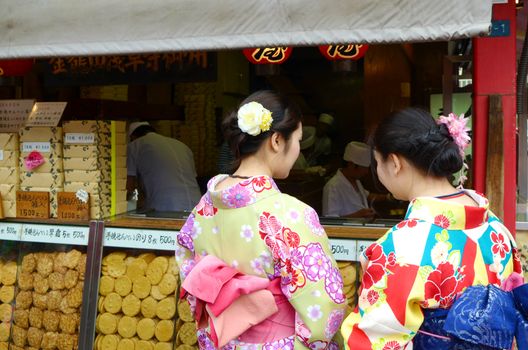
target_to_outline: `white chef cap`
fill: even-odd
[[[343,157],[345,161],[351,162],[364,167],[369,167],[371,162],[371,153],[370,148],[367,144],[360,142],[356,142],[354,141],[347,144]]]
[[[334,119],[332,115],[325,113],[321,113],[323,114],[320,114],[318,121],[322,123],[324,123],[330,125],[330,126],[333,125]]]
[[[128,133],[129,138],[130,136],[135,130],[141,126],[148,125],[150,125],[149,122],[144,121],[142,122],[132,122],[129,126]]]
[[[315,127],[311,126],[303,126],[303,136],[301,142],[300,140],[300,145],[301,151],[310,147],[315,143],[316,129]]]

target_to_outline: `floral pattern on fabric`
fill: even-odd
[[[195,256],[213,254],[243,273],[271,279],[280,278],[281,289],[295,310],[296,325],[292,325],[292,335],[272,342],[253,344],[232,340],[222,350],[299,349],[327,349],[338,350],[338,346],[330,340],[338,329],[338,324],[344,315],[345,299],[342,289],[343,282],[335,261],[330,251],[328,239],[315,211],[296,199],[281,193],[271,178],[259,176],[244,180],[233,186],[217,191],[214,187],[228,176],[220,175],[208,181],[208,190],[191,214],[177,236],[176,257],[183,281],[193,267]],[[208,328],[198,329],[198,343],[201,349],[214,349]]]
[[[393,227],[381,238],[365,250],[361,259],[364,271],[357,310],[351,313],[344,321],[341,330],[347,349],[370,350],[411,349],[414,337],[421,342],[425,337],[416,335],[424,319],[424,313],[449,310],[458,295],[472,285],[498,285],[514,272],[522,273],[515,242],[511,234],[489,210],[487,199],[473,191],[464,190],[479,205],[470,209],[458,203],[431,197],[419,197],[410,202],[405,219]]]

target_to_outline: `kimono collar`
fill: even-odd
[[[446,229],[455,230],[462,230],[475,228],[487,222],[489,214],[489,205],[488,201],[483,195],[471,190],[464,190],[465,194],[471,197],[479,206],[466,206],[452,201],[444,200],[434,197],[417,197],[411,201],[404,220],[414,219],[426,221]]]
[[[232,209],[245,207],[255,203],[258,201],[276,194],[280,193],[279,189],[271,177],[265,176],[255,176],[240,182],[233,186],[220,190],[216,190],[216,185],[221,181],[227,178],[229,175],[217,175],[210,180],[208,184],[208,193],[215,208],[227,208]]]

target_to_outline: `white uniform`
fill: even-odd
[[[145,202],[146,209],[154,209],[158,211],[190,211],[198,202],[201,195],[196,179],[196,173],[192,151],[183,143],[175,139],[151,132],[128,144],[127,155],[127,175],[138,177],[144,187],[146,197]]]
[[[325,184],[323,191],[323,207],[322,212],[323,216],[344,216],[355,212],[364,208],[368,208],[368,198],[369,192],[364,189],[360,181],[356,179],[357,191],[348,180],[339,169],[334,176]]]

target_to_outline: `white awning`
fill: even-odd
[[[382,43],[445,40],[487,34],[491,20],[492,0],[65,0],[0,0],[0,58],[36,57],[117,54],[198,50],[213,50],[286,45],[303,46],[338,43]]]

